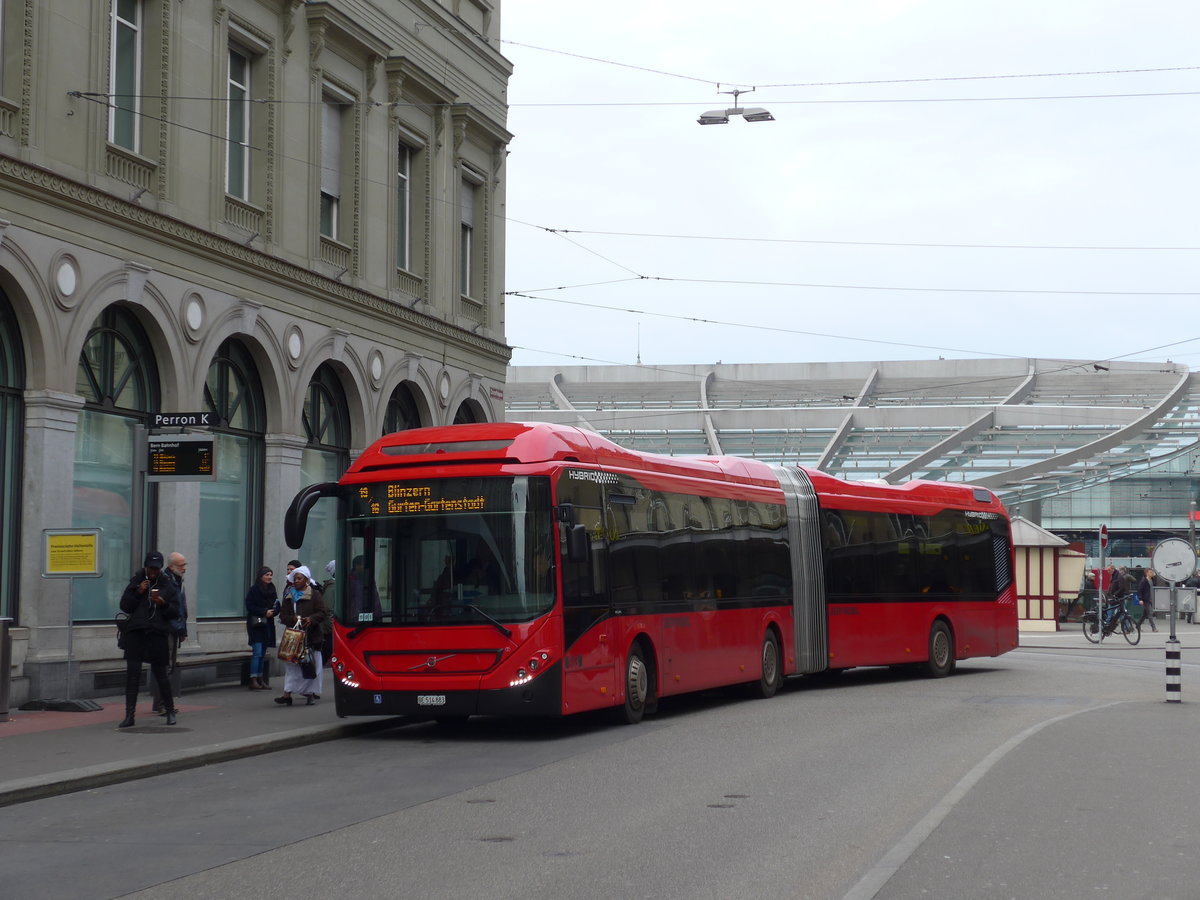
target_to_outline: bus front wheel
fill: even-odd
[[[642,646],[636,643],[631,647],[627,660],[625,682],[625,699],[622,711],[623,721],[628,724],[636,724],[640,722],[647,711],[654,706],[654,680],[653,673],[644,656]]]
[[[929,637],[928,658],[926,665],[927,674],[931,677],[938,678],[945,677],[952,673],[955,667],[955,656],[953,636],[946,622],[939,619],[932,625]]]

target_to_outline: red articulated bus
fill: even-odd
[[[1018,646],[1013,553],[1008,515],[991,491],[961,485],[915,481],[899,486],[848,482],[814,470],[729,457],[672,457],[634,452],[578,428],[540,423],[492,423],[419,429],[386,435],[361,454],[338,483],[312,485],[298,493],[287,513],[284,532],[291,548],[301,546],[309,510],[323,498],[336,498],[339,557],[331,605],[336,614],[333,667],[338,715],[409,715],[453,719],[476,715],[561,716],[610,706],[631,723],[654,711],[660,697],[744,683],[760,696],[771,697],[786,676],[865,666],[916,664],[935,677],[951,674],[957,659],[998,655]]]

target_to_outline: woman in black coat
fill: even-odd
[[[249,689],[254,690],[266,690],[269,686],[262,681],[265,663],[265,650],[275,646],[275,623],[279,610],[279,599],[277,589],[273,582],[273,569],[265,566],[260,569],[255,582],[250,587],[244,601],[249,645],[252,649]]]

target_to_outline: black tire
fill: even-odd
[[[625,700],[621,712],[621,719],[627,724],[637,724],[642,720],[645,713],[655,707],[655,694],[654,673],[644,654],[641,644],[635,643],[630,650],[627,659],[624,685],[625,689]]]
[[[952,673],[955,667],[955,651],[953,637],[949,627],[944,620],[938,619],[931,627],[928,644],[928,658],[926,664],[926,672],[930,677],[937,678],[945,677]]]
[[[1099,643],[1101,640],[1101,635],[1096,616],[1094,613],[1085,613],[1081,618],[1082,627],[1085,638],[1092,643]]]
[[[1136,624],[1133,620],[1131,615],[1126,613],[1122,616],[1121,623],[1121,629],[1124,636],[1128,643],[1132,645],[1137,645],[1140,641],[1141,633],[1140,624]]]
[[[779,641],[773,629],[767,629],[760,654],[761,669],[760,680],[751,684],[751,689],[754,696],[764,699],[774,697],[782,684],[783,676],[783,668]]]

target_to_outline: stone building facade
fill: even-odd
[[[388,3],[267,0],[184,3],[168,0],[3,0],[0,31],[0,615],[12,620],[12,698],[102,695],[120,666],[111,622],[121,588],[148,548],[187,555],[191,635],[182,653],[217,659],[246,650],[242,600],[260,564],[282,569],[292,554],[282,537],[282,513],[299,487],[338,476],[354,455],[386,430],[501,418],[505,365],[503,293],[506,88],[512,68],[499,52],[499,0],[394,0]],[[207,412],[215,425],[192,431],[212,437],[216,480],[160,482],[145,478],[146,448],[156,413]],[[46,531],[100,528],[99,577],[45,578]],[[301,556],[318,574],[332,553],[332,536],[318,514]]]

